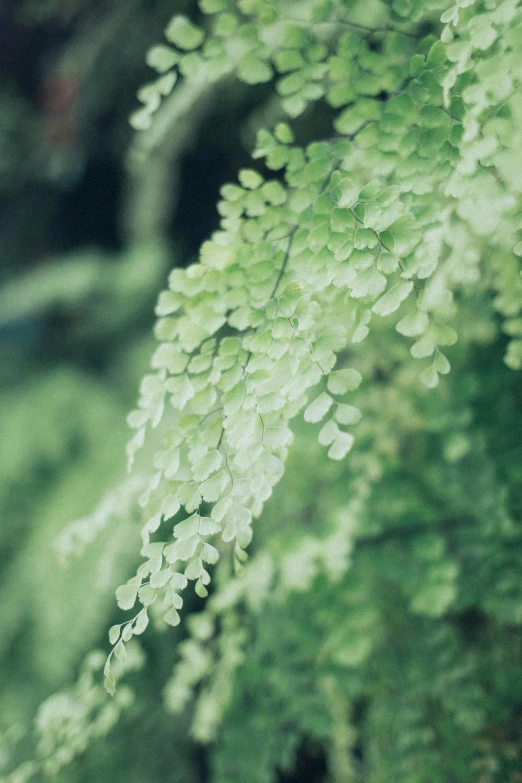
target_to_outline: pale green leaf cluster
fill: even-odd
[[[141,535],[141,562],[116,591],[118,607],[129,616],[108,621],[111,652],[104,668],[105,688],[115,698],[108,703],[96,679],[104,663],[96,655],[73,688],[46,701],[38,715],[39,756],[4,779],[12,783],[59,771],[113,725],[132,698],[116,681],[123,671],[139,664],[136,639],[151,627],[179,626],[188,603],[188,621],[178,629],[177,663],[164,691],[166,710],[190,718],[192,737],[207,745],[212,783],[266,783],[291,766],[303,738],[324,747],[332,782],[446,783],[450,780],[506,783],[516,745],[497,740],[520,708],[521,549],[518,528],[521,477],[514,386],[506,368],[493,366],[488,349],[502,330],[510,337],[505,361],[512,370],[522,367],[522,204],[521,6],[516,0],[391,0],[355,4],[348,0],[200,0],[201,20],[175,15],[146,60],[159,76],[140,91],[133,126],[153,135],[169,115],[156,112],[166,98],[213,92],[217,80],[236,77],[248,85],[273,82],[270,127],[258,127],[252,162],[220,190],[220,227],[203,244],[196,262],[173,270],[157,303],[156,348],[128,424],[136,431],[127,449],[132,476],[60,536],[62,554],[74,553],[117,520],[129,541]],[[33,454],[63,452],[62,428],[43,420]],[[52,273],[41,290],[28,286],[28,309],[64,296],[58,275]],[[70,298],[95,290],[97,266],[86,265]],[[325,107],[333,127],[314,140],[308,132]],[[2,470],[15,473],[28,445],[2,462]],[[107,561],[125,560],[116,537]],[[190,583],[203,604],[185,593]]]
[[[421,362],[420,382],[433,389],[450,370],[449,352],[459,336],[451,324],[457,313],[455,302],[482,278],[498,289],[496,304],[509,318],[505,329],[515,337],[507,356],[511,367],[520,367],[520,281],[517,237],[521,180],[510,173],[520,148],[518,90],[522,76],[517,35],[518,4],[512,0],[481,7],[461,0],[453,6],[435,2],[432,9],[441,9],[441,36],[420,36],[414,26],[402,34],[393,22],[417,23],[429,9],[413,2],[390,3],[390,19],[373,28],[354,23],[331,3],[307,3],[296,17],[282,4],[202,2],[201,10],[212,17],[207,37],[185,17],[174,16],[165,35],[177,48],[155,47],[148,60],[163,75],[138,95],[145,105],[134,125],[146,126],[163,95],[173,88],[177,68],[188,82],[232,71],[247,84],[274,80],[283,113],[296,118],[312,102],[323,99],[338,112],[333,124],[338,135],[299,146],[287,122],[259,131],[253,156],[279,175],[269,180],[255,168],[239,171],[238,183],[223,186],[218,207],[222,225],[202,247],[199,262],[173,272],[158,302],[156,335],[160,343],[152,359],[153,372],[142,380],[139,407],[128,419],[137,432],[129,445],[129,462],[155,429],[154,471],[140,500],[147,519],[142,530],[144,563],[117,595],[121,609],[162,603],[165,621],[176,626],[183,601],[179,591],[191,580],[199,596],[207,596],[210,570],[222,552],[232,547],[238,568],[252,537],[252,524],[281,476],[293,435],[289,424],[303,410],[306,423],[320,424],[318,439],[332,460],[343,460],[354,444],[352,429],[362,415],[349,396],[361,381],[360,371],[343,366],[347,350],[367,339],[376,318],[392,319],[391,326],[411,341],[411,357]],[[123,654],[123,644],[140,626],[137,613],[113,653]],[[167,525],[173,525],[173,537],[163,535]]]
[[[2,783],[20,783],[36,779],[49,779],[55,777],[88,747],[97,740],[104,737],[117,723],[122,713],[130,708],[134,700],[133,691],[126,685],[120,687],[116,694],[113,674],[105,684],[105,688],[114,694],[115,698],[109,702],[99,677],[105,657],[101,650],[93,650],[85,657],[77,681],[71,687],[55,693],[41,704],[36,715],[34,728],[38,741],[35,758],[24,763],[11,773],[1,777]],[[135,642],[130,646],[126,659],[121,658],[113,670],[119,679],[143,666],[144,654]]]

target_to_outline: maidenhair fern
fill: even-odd
[[[145,60],[157,76],[137,93],[141,106],[130,118],[137,135],[130,152],[131,164],[158,166],[153,153],[187,135],[186,118],[222,85],[270,83],[275,89],[266,108],[272,126],[258,128],[250,164],[220,190],[220,227],[202,245],[197,262],[173,270],[156,306],[158,343],[129,424],[136,431],[128,446],[129,476],[88,515],[65,529],[58,542],[63,554],[72,555],[117,518],[127,540],[135,537],[137,570],[115,593],[120,609],[130,614],[109,627],[111,649],[104,671],[109,700],[95,680],[102,658],[89,655],[77,685],[43,703],[37,718],[37,760],[1,779],[12,783],[59,770],[113,725],[132,699],[126,685],[116,688],[116,677],[142,664],[136,635],[180,624],[184,601],[193,606],[189,583],[205,604],[187,617],[173,672],[164,690],[166,711],[190,717],[193,737],[211,744],[209,776],[213,783],[272,783],[278,770],[289,768],[303,736],[325,748],[331,782],[423,783],[516,781],[505,726],[521,704],[519,664],[522,550],[515,520],[520,482],[513,409],[496,405],[508,371],[481,354],[502,329],[510,337],[504,362],[514,371],[522,366],[522,184],[521,153],[522,9],[518,0],[271,0],[200,0],[198,21],[176,14]],[[140,204],[137,236],[147,237],[166,221],[150,190],[151,177]],[[50,275],[48,299],[65,296],[56,275]]]
[[[351,449],[361,414],[351,398],[362,377],[350,346],[363,342],[380,318],[409,341],[421,384],[434,388],[451,369],[446,349],[457,341],[455,304],[478,286],[496,288],[498,309],[510,318],[505,328],[517,338],[520,298],[513,295],[513,280],[520,289],[517,258],[521,180],[512,174],[519,148],[520,14],[517,2],[388,3],[361,10],[349,3],[230,2],[205,0],[199,6],[209,16],[207,32],[181,15],[173,17],[165,32],[168,43],[153,47],[146,60],[161,76],[138,92],[143,106],[132,118],[133,126],[145,132],[161,104],[181,80],[198,85],[233,75],[249,84],[274,80],[282,112],[295,119],[314,101],[323,100],[335,110],[332,136],[300,146],[287,119],[259,132],[252,158],[265,163],[265,168],[240,170],[237,184],[223,185],[218,206],[222,225],[202,247],[198,263],[173,271],[158,301],[156,335],[160,343],[152,359],[153,372],[143,379],[138,409],[128,417],[136,432],[128,448],[129,464],[146,441],[153,449],[151,477],[139,501],[147,518],[142,529],[144,563],[116,595],[123,610],[143,605],[122,633],[110,631],[115,655],[122,652],[126,638],[145,629],[148,608],[160,602],[167,624],[179,624],[183,590],[191,580],[199,596],[206,596],[212,567],[229,547],[239,570],[252,536],[252,525],[282,474],[293,435],[290,424],[302,410],[306,422],[321,423],[318,438],[332,460],[343,460]],[[518,367],[519,339],[508,352],[508,363]],[[107,687],[113,689],[109,658]]]

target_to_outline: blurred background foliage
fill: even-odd
[[[130,666],[129,685],[112,704],[101,687],[100,658],[88,651],[106,647],[107,628],[119,619],[113,589],[130,575],[138,551],[132,532],[140,483],[125,479],[126,416],[151,356],[154,303],[173,265],[187,265],[218,221],[215,205],[221,185],[245,165],[255,132],[274,112],[266,86],[221,88],[148,146],[134,138],[128,122],[137,89],[147,77],[144,52],[159,39],[172,12],[199,13],[190,0],[83,0],[6,0],[0,10],[0,381],[0,672],[0,763],[15,764],[35,755],[30,726],[40,704],[58,690],[69,695],[49,705],[52,728],[46,739],[77,758],[58,773],[61,781],[296,783],[322,781],[519,783],[522,779],[522,541],[518,521],[522,504],[522,404],[519,378],[502,364],[505,342],[485,291],[463,304],[454,371],[435,392],[419,388],[402,340],[382,326],[358,355],[368,381],[354,402],[366,411],[349,461],[329,463],[312,428],[299,427],[285,478],[258,524],[248,568],[233,589],[190,604],[195,624],[146,634]],[[324,111],[315,107],[295,128],[310,139],[329,123]],[[322,561],[341,573],[338,582],[326,581]],[[338,535],[354,521],[352,541]],[[69,715],[69,729],[60,728],[59,715]],[[196,689],[196,705],[182,709]]]

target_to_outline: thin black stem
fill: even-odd
[[[276,292],[285,270],[289,259],[290,251],[294,235],[297,230],[297,225],[289,232],[289,239],[286,251],[274,286],[270,296],[270,299],[274,298]]]
[[[378,232],[374,229],[370,228],[369,230],[374,234],[378,241],[380,245],[380,249],[383,249],[390,253],[392,252],[382,241]],[[355,215],[353,211],[353,207],[350,207],[349,210],[352,215],[357,223],[360,223],[364,228],[364,223]],[[414,282],[413,286],[415,294],[418,299],[419,293],[416,284]],[[400,268],[404,273],[404,267],[401,259],[399,258],[398,260]]]
[[[396,33],[415,40],[419,40],[422,36],[402,31],[390,26],[373,28],[357,23],[339,19],[326,20],[321,22],[312,22],[294,17],[284,16],[285,21],[290,21],[308,27],[313,27],[325,25],[337,25],[364,31],[370,37],[377,34]]]

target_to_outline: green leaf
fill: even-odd
[[[247,547],[250,543],[252,539],[253,533],[251,526],[243,526],[238,528],[236,538],[237,544],[243,549]]]
[[[203,568],[201,557],[198,557],[191,561],[184,571],[186,578],[190,580],[195,580],[199,578],[202,574]]]
[[[302,90],[306,83],[301,73],[296,71],[280,79],[277,83],[277,91],[280,95],[285,97],[293,95],[300,92]]]
[[[352,369],[333,370],[329,375],[327,383],[328,390],[331,394],[342,395],[349,391],[352,391],[358,388],[362,380],[361,374],[357,371]]]
[[[198,579],[195,586],[195,591],[197,595],[201,598],[206,598],[208,595],[208,591],[204,585],[201,579]]]
[[[421,293],[418,300],[418,306],[423,310],[447,312],[451,305],[453,296],[451,291],[444,287],[438,279],[432,278],[425,287]]]
[[[179,511],[180,507],[180,503],[177,495],[171,495],[164,498],[162,505],[162,513],[166,520],[174,516]]]
[[[135,577],[125,584],[117,588],[116,592],[116,596],[119,607],[124,610],[132,609],[136,601],[139,585],[139,579]]]
[[[282,145],[278,145],[268,152],[266,158],[266,164],[269,169],[274,170],[278,170],[287,165],[292,155],[292,151],[286,146]],[[255,154],[254,157],[258,157]]]
[[[261,192],[265,200],[271,204],[278,206],[284,204],[287,198],[287,193],[284,187],[278,182],[274,180],[265,183],[261,188]]]
[[[436,128],[440,126],[445,126],[449,127],[451,120],[448,114],[443,109],[433,105],[427,105],[420,108],[418,113],[417,120],[419,126],[425,128]]]
[[[335,408],[334,417],[337,422],[344,425],[353,425],[359,422],[362,416],[361,412],[357,407],[342,403],[338,403]]]
[[[104,678],[104,686],[105,690],[110,694],[108,695],[114,696],[116,692],[115,680],[113,675],[110,673]]]
[[[116,645],[114,649],[114,656],[119,660],[123,662],[126,660],[127,654],[124,643],[121,639]]]
[[[432,324],[432,332],[433,338],[438,345],[449,346],[453,345],[457,342],[458,338],[457,332],[452,328],[445,324]]]
[[[293,48],[302,49],[310,44],[306,28],[296,24],[289,24],[291,23],[285,25],[282,41],[282,46],[288,48]]]
[[[195,481],[200,482],[205,481],[208,477],[219,469],[223,461],[223,454],[217,449],[210,449],[207,454],[200,458],[193,466],[193,477]]]
[[[464,102],[460,96],[455,96],[450,100],[449,111],[451,115],[459,120],[462,120],[466,112],[466,108]],[[459,128],[462,134],[462,125],[455,125],[454,128]]]
[[[186,369],[189,358],[186,354],[181,352],[178,348],[171,343],[162,343],[156,350],[152,358],[151,364],[153,368],[160,369],[165,368],[173,375],[183,373]]]
[[[316,2],[313,7],[311,19],[312,23],[320,23],[328,21],[334,9],[334,5],[333,0],[320,0],[320,2]]]
[[[231,520],[225,527],[223,531],[222,538],[224,542],[228,543],[236,537],[238,530],[235,520]]]
[[[149,621],[147,610],[145,609],[141,610],[137,617],[134,625],[133,630],[134,635],[139,635],[144,632],[148,625]]]
[[[419,54],[415,54],[411,59],[409,65],[409,72],[411,77],[417,77],[421,74],[425,67],[425,59],[423,55]]]
[[[179,625],[180,621],[180,616],[177,610],[173,607],[171,607],[164,616],[164,621],[170,625],[175,626]]]
[[[215,502],[220,498],[229,482],[230,479],[226,470],[221,470],[213,476],[205,481],[200,486],[200,491],[203,498],[206,502]]]
[[[357,202],[359,195],[359,187],[356,186],[350,178],[346,177],[341,180],[338,185],[337,188],[339,192],[338,201],[339,207],[352,207]]]
[[[180,610],[183,606],[183,600],[181,596],[171,588],[167,594],[166,593],[164,606],[166,607],[170,605],[175,609]]]
[[[424,358],[432,355],[435,350],[436,346],[431,339],[425,336],[415,343],[413,345],[411,348],[411,353],[414,358]]]
[[[133,632],[132,624],[128,622],[123,628],[122,636],[122,640],[123,642],[127,642],[132,638]]]
[[[177,311],[182,306],[184,299],[180,293],[167,290],[162,292],[159,297],[155,311],[157,316],[165,316]]]
[[[223,198],[230,201],[234,202],[240,200],[245,194],[245,190],[237,185],[231,184],[224,184],[220,189],[220,193]]]
[[[328,223],[324,223],[321,225],[316,227],[310,232],[309,241],[309,248],[315,252],[323,249],[328,243],[330,235]]]
[[[164,96],[168,96],[171,92],[177,80],[177,74],[173,71],[165,74],[155,81],[155,86],[159,93]]]
[[[186,539],[179,540],[165,548],[165,557],[168,563],[173,563],[177,560],[187,560],[193,556],[200,542],[200,538],[198,534]]]
[[[120,633],[121,625],[113,625],[109,630],[109,640],[111,644],[112,645],[116,644],[119,639],[120,635]]]
[[[334,208],[330,214],[330,227],[332,231],[349,234],[352,231],[356,221],[352,213],[347,208]]]
[[[406,214],[395,221],[390,225],[388,230],[393,237],[394,245],[393,250],[400,256],[407,254],[417,243],[419,235],[419,230],[415,219],[412,214]]]
[[[225,414],[228,416],[232,415],[242,408],[245,401],[246,393],[246,384],[244,380],[242,380],[230,389],[223,395],[222,400],[224,406]]]
[[[129,119],[130,124],[135,130],[140,131],[147,130],[152,124],[152,115],[151,110],[147,107],[145,107],[136,111],[132,113]]]
[[[330,408],[334,400],[327,394],[324,391],[309,404],[304,413],[304,420],[310,423],[317,423],[324,417]]]
[[[273,337],[272,333],[270,329],[266,329],[256,335],[255,335],[250,344],[249,349],[252,353],[256,353],[260,352],[264,354],[268,349],[272,343]]]
[[[397,310],[413,289],[413,281],[399,281],[386,292],[373,306],[372,311],[379,315],[384,316],[391,314]]]
[[[178,66],[180,72],[186,79],[195,80],[199,80],[208,77],[208,70],[207,63],[203,56],[199,52],[191,51],[184,54]]]
[[[332,200],[327,194],[323,193],[315,199],[312,208],[314,214],[321,215],[329,215],[332,210]]]
[[[140,101],[146,105],[146,110],[150,113],[154,112],[161,104],[160,92],[156,83],[152,82],[144,85],[137,91],[137,96]]]
[[[402,94],[391,98],[387,103],[386,108],[386,112],[398,115],[404,118],[405,123],[410,122],[414,119],[417,110],[415,105],[410,96],[406,94]]]
[[[176,539],[180,541],[184,541],[189,538],[198,534],[200,518],[198,513],[194,513],[183,521],[175,525],[173,533]]]
[[[163,562],[163,555],[164,543],[160,542],[146,543],[142,548],[141,553],[149,558],[148,565],[152,574],[160,570]]]
[[[333,108],[339,108],[353,102],[355,95],[354,88],[350,83],[334,83],[327,91],[327,101]]]
[[[351,296],[354,298],[370,297],[375,298],[381,294],[386,285],[386,278],[378,272],[374,265],[367,269],[357,275],[351,284]]]
[[[439,379],[436,366],[436,362],[433,362],[428,368],[421,373],[420,379],[423,384],[429,388],[434,388],[438,385]]]
[[[283,73],[300,69],[305,66],[305,62],[300,51],[296,49],[284,49],[275,53],[274,62],[276,67],[279,72]],[[282,142],[286,144],[291,142]]]
[[[164,569],[153,573],[150,577],[150,584],[152,588],[158,588],[162,587],[169,581],[171,574],[170,569]]]
[[[358,99],[358,101],[355,106],[351,106],[341,112],[334,121],[334,127],[339,133],[349,135],[358,131],[363,125],[366,122],[379,119],[381,111],[381,107],[378,101],[370,99]]]
[[[265,129],[259,129],[256,136],[255,150],[253,154],[254,159],[265,156],[272,150],[277,147],[275,138]]]
[[[178,489],[178,499],[182,505],[186,508],[189,513],[195,510],[199,505],[201,501],[201,497],[198,485],[193,481],[188,481]]]
[[[170,582],[171,587],[176,590],[180,590],[184,589],[187,585],[187,578],[181,573],[176,572],[172,574]]]
[[[212,515],[212,519],[219,525],[225,517],[227,513],[230,509],[233,503],[233,499],[230,495],[223,498],[216,503],[213,508],[211,513]]]
[[[321,445],[326,446],[330,445],[335,439],[339,431],[339,429],[334,419],[329,419],[323,426],[320,431],[318,437],[318,441]]]
[[[393,185],[386,188],[378,194],[375,198],[376,203],[382,206],[388,206],[397,200],[401,192],[399,186]]]
[[[354,247],[358,249],[371,248],[375,247],[379,241],[377,237],[373,231],[367,228],[363,227],[358,227],[355,232],[353,241],[354,243]]]
[[[386,274],[390,274],[397,270],[399,266],[399,259],[397,255],[386,250],[382,250],[379,255],[378,260],[376,265],[378,270]]]
[[[242,187],[251,190],[259,188],[263,183],[263,177],[256,171],[252,169],[243,169],[239,171],[238,177]]]
[[[388,229],[379,232],[379,238],[382,246],[385,252],[392,254],[395,248],[395,243],[393,233]]]
[[[175,15],[169,23],[165,31],[165,37],[172,43],[184,50],[192,50],[198,48],[204,40],[204,34],[202,30],[191,23],[189,19],[182,15]]]
[[[213,535],[221,531],[221,527],[219,523],[210,517],[201,517],[199,527],[199,535],[204,536]]]
[[[239,78],[247,84],[253,84],[262,83],[270,81],[273,75],[273,71],[269,65],[252,51],[245,54],[240,60],[237,67],[237,73]]]
[[[293,132],[289,125],[286,123],[281,122],[276,125],[274,131],[274,135],[277,140],[283,144],[292,144],[295,139]]]
[[[468,28],[473,46],[478,49],[485,50],[489,48],[494,42],[498,36],[497,30],[485,16],[478,15],[470,20]]]
[[[285,98],[280,101],[283,109],[290,117],[295,118],[304,112],[307,106],[307,102],[299,93]]]
[[[293,438],[292,430],[285,426],[279,426],[266,426],[264,432],[264,443],[270,448],[281,448],[289,444]]]
[[[140,588],[138,594],[140,602],[146,607],[154,603],[157,596],[157,592],[155,588],[153,588],[151,584],[146,584]]]
[[[363,187],[359,194],[359,200],[364,201],[370,201],[376,198],[379,193],[381,189],[381,184],[378,179],[374,179],[367,184]]]
[[[179,60],[179,55],[176,51],[165,45],[156,45],[149,50],[146,57],[146,63],[160,73],[164,73],[174,66]]]
[[[440,65],[444,64],[447,60],[447,56],[446,49],[445,45],[439,40],[434,43],[431,47],[426,58],[426,62],[427,66],[431,68]]]
[[[446,374],[450,372],[451,366],[449,361],[445,355],[438,350],[435,362],[436,368],[438,373],[442,374]]]
[[[343,460],[352,447],[355,439],[350,433],[342,432],[340,431],[338,435],[330,447],[328,454],[328,458],[335,460]]]
[[[403,318],[397,325],[396,328],[398,332],[406,336],[415,336],[423,334],[427,329],[429,322],[427,314],[422,311],[417,309]]]
[[[522,369],[522,340],[518,339],[513,339],[509,344],[504,360],[505,364],[512,370],[518,370]]]
[[[219,557],[219,553],[217,549],[209,544],[205,543],[202,548],[201,555],[202,560],[210,564],[214,564],[218,561]]]

